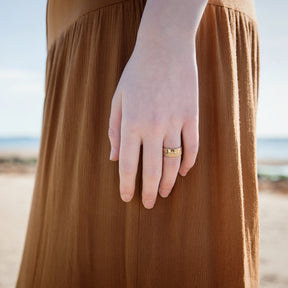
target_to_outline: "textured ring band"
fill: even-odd
[[[182,155],[182,146],[175,148],[167,148],[163,147],[163,155],[166,157],[178,157]]]

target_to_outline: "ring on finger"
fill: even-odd
[[[174,148],[171,148],[163,147],[163,156],[168,157],[178,157],[182,155],[182,146]]]

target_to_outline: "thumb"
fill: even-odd
[[[111,111],[109,121],[109,125],[108,134],[111,146],[110,156],[109,159],[111,160],[115,160],[115,161],[119,159],[119,154],[120,142],[121,134],[120,136],[121,130],[122,106],[122,98],[121,94],[116,92],[113,97],[112,99],[111,106]]]

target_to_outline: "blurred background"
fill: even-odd
[[[22,252],[33,188],[41,131],[44,94],[46,54],[46,0],[35,0],[25,1],[0,1],[0,163],[0,288],[14,287]],[[288,250],[286,246],[288,242],[288,131],[288,74],[287,70],[288,64],[288,21],[287,16],[288,2],[284,0],[271,1],[265,0],[255,0],[259,28],[260,48],[260,88],[257,121],[257,148],[260,214],[260,287],[270,287],[277,288],[288,287]]]

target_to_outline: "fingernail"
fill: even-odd
[[[121,194],[121,199],[126,202],[130,202],[129,201],[131,197],[129,194]]]
[[[155,201],[153,200],[146,200],[148,201],[144,201],[144,203],[143,203],[145,208],[149,209],[152,208],[153,208],[154,204]]]
[[[182,176],[186,176],[188,172],[189,171],[187,171],[182,172],[181,170],[180,175]]]
[[[112,147],[110,153],[110,158],[109,158],[111,161],[114,156],[115,149]]]
[[[167,198],[170,192],[169,190],[159,190],[159,193],[161,197]]]

